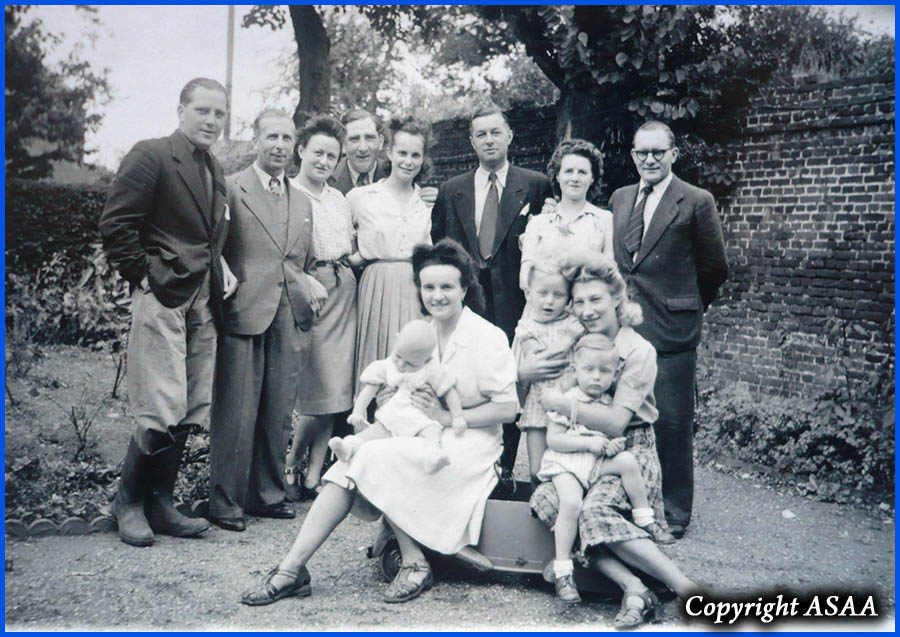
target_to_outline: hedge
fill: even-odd
[[[98,220],[107,195],[105,184],[89,185],[56,184],[9,178],[6,182],[5,204],[6,244],[6,271],[18,273],[35,272],[41,265],[50,261],[54,254],[63,253],[73,258],[88,257],[92,251],[91,244],[99,240]]]

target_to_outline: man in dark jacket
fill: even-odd
[[[129,401],[138,425],[128,447],[117,495],[112,508],[122,541],[136,546],[152,545],[154,532],[182,537],[198,535],[210,527],[205,520],[184,516],[173,507],[172,495],[188,433],[209,418],[217,329],[221,322],[223,301],[238,285],[221,256],[229,220],[222,167],[208,151],[221,132],[228,109],[227,94],[220,82],[198,77],[183,87],[178,108],[179,128],[169,137],[141,141],[124,157],[99,223],[107,257],[132,287],[132,322],[127,353]]]
[[[650,121],[642,125],[634,135],[632,157],[641,179],[639,183],[622,188],[613,193],[609,203],[614,215],[614,253],[616,262],[643,312],[643,323],[635,329],[656,348],[658,372],[654,391],[659,417],[654,425],[662,473],[662,485],[666,516],[673,535],[681,538],[690,520],[693,495],[693,423],[696,365],[696,348],[700,340],[703,314],[728,276],[728,268],[722,231],[714,199],[709,192],[686,183],[672,173],[672,166],[679,155],[671,129],[660,121]]]

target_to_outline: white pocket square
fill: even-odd
[[[531,205],[526,203],[520,211],[518,216],[525,216],[527,215],[529,211],[530,206]]]
[[[230,221],[230,209],[227,203],[224,206],[224,216],[225,220]]]

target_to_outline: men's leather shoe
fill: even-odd
[[[246,524],[243,518],[221,518],[212,516],[208,516],[208,520],[217,526],[225,530],[237,532],[243,532],[246,528]]]
[[[668,523],[670,534],[676,539],[681,539],[685,535],[686,531],[686,525],[675,523]]]
[[[253,509],[245,509],[245,513],[258,517],[263,517],[283,519],[292,519],[297,516],[292,506],[283,501],[276,504]]]

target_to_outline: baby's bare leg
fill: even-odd
[[[537,485],[537,476],[540,470],[542,457],[547,448],[547,433],[546,429],[538,428],[530,428],[526,430],[526,443],[528,456],[530,476],[534,484]]]
[[[559,508],[554,531],[554,538],[556,554],[556,560],[563,561],[570,560],[572,549],[578,532],[577,521],[581,511],[584,491],[578,479],[572,473],[562,473],[552,477],[552,482],[557,491],[559,502]]]
[[[338,459],[344,462],[349,462],[361,445],[368,441],[390,437],[390,433],[381,423],[377,421],[359,433],[340,438],[334,437],[329,441],[328,445],[334,452]]]
[[[449,458],[441,445],[441,433],[443,428],[438,424],[434,424],[426,427],[417,433],[417,437],[422,438],[426,443],[423,460],[426,472],[434,472],[450,463]]]

